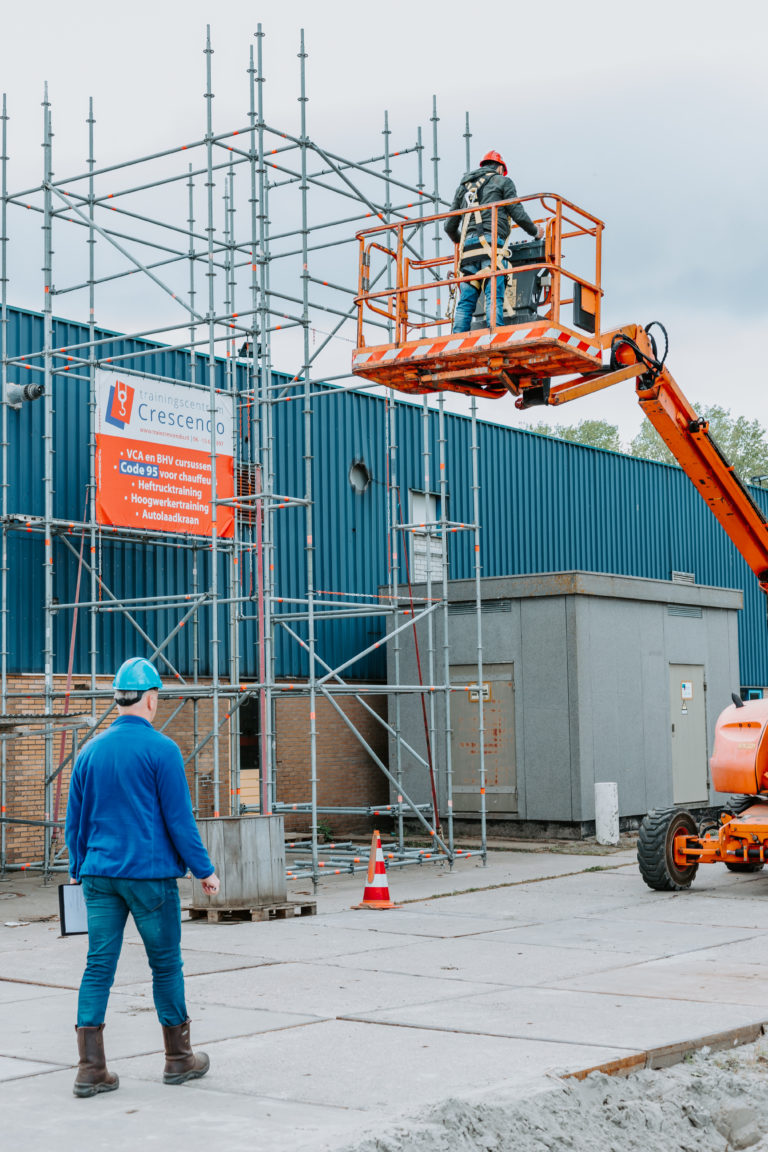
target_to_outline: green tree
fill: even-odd
[[[599,448],[612,450],[618,452],[622,450],[618,427],[602,420],[586,419],[575,425],[559,425],[552,426],[542,421],[530,427],[530,431],[542,435],[550,436],[568,441],[575,442]]]
[[[676,464],[676,460],[666,446],[661,437],[652,424],[644,418],[639,432],[630,443],[629,447],[631,455],[651,460],[663,462],[669,464]]]
[[[722,452],[743,479],[749,481],[753,476],[768,475],[768,443],[766,439],[766,432],[757,419],[749,419],[743,416],[734,417],[730,410],[718,405],[698,405],[694,403],[693,407],[699,416],[708,421],[710,434]],[[637,436],[630,442],[631,455],[672,463],[676,462],[659,435],[650,423],[646,420]]]

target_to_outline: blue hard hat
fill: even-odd
[[[112,686],[115,690],[143,692],[149,689],[162,688],[162,681],[155,667],[147,660],[141,657],[134,657],[125,661],[117,671]]]

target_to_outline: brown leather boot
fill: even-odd
[[[181,1024],[174,1026],[162,1026],[165,1047],[166,1061],[163,1079],[164,1083],[178,1085],[190,1080],[204,1076],[209,1069],[210,1063],[209,1057],[204,1053],[195,1054],[192,1050],[190,1040],[190,1020],[188,1019]]]
[[[73,1089],[76,1097],[87,1097],[117,1089],[119,1085],[118,1076],[108,1073],[104,1050],[103,1034],[104,1024],[97,1026],[76,1027],[79,1057],[79,1063]]]

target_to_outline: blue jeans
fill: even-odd
[[[86,968],[79,988],[77,1027],[100,1025],[104,1022],[108,1000],[121,950],[125,925],[130,911],[143,941],[153,976],[153,997],[160,1024],[170,1026],[182,1024],[187,1018],[182,969],[180,904],[177,881],[173,879],[141,880],[84,875],[82,883],[87,912],[89,944]]]
[[[469,331],[479,294],[479,289],[474,287],[470,281],[460,285],[460,293],[455,312],[453,332],[456,333]],[[484,255],[467,260],[463,260],[460,269],[460,275],[471,275],[491,266],[490,256]],[[504,325],[503,310],[503,302],[506,285],[506,276],[500,275],[495,278],[496,290],[496,326]],[[484,280],[486,312],[486,328],[491,326],[491,278]],[[499,269],[508,267],[508,261],[498,260],[496,265]],[[475,246],[473,242],[467,241],[471,246]]]

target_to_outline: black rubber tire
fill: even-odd
[[[692,814],[683,809],[670,808],[650,811],[643,820],[639,831],[637,856],[640,873],[644,881],[650,888],[660,891],[677,891],[689,888],[698,870],[698,862],[682,868],[674,862],[672,850],[675,835],[682,831],[697,837],[697,826]]]
[[[756,795],[744,795],[738,794],[729,796],[723,807],[723,812],[727,811],[733,815],[738,815],[759,801]]]

